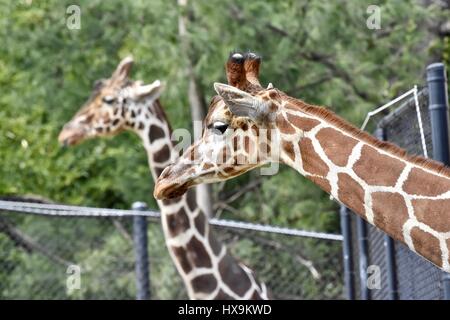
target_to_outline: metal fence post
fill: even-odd
[[[343,237],[343,253],[344,275],[344,282],[347,298],[347,299],[351,300],[355,300],[354,279],[353,258],[353,254],[351,246],[352,240],[350,216],[348,207],[341,205],[340,210],[341,230]]]
[[[133,216],[133,236],[135,255],[136,290],[137,288],[136,300],[145,300],[150,299],[150,292],[149,269],[148,256],[147,233],[147,221],[145,216]],[[134,202],[132,205],[132,210],[144,211],[147,209],[147,205],[143,202]]]
[[[394,241],[389,235],[385,234],[383,237],[383,242],[385,249],[385,253],[387,274],[387,278],[389,294],[389,300],[396,300],[398,296],[397,289],[396,264],[395,266],[395,246]],[[378,127],[374,132],[374,136],[378,139],[382,141],[386,140],[384,129],[382,127]]]
[[[443,63],[433,63],[427,67],[427,80],[429,95],[429,107],[432,131],[433,153],[433,158],[438,161],[442,162],[447,165],[450,165],[449,130],[449,110],[446,71]],[[444,291],[444,300],[450,300],[450,274],[444,272],[442,278],[442,283]]]
[[[435,63],[427,66],[427,79],[429,95],[429,107],[432,131],[433,153],[433,159],[442,162],[447,165],[450,165],[449,142],[449,111],[447,91],[447,83],[445,67],[443,63]]]
[[[368,276],[367,272],[368,264],[368,249],[367,228],[366,221],[358,215],[356,221],[357,232],[359,253],[359,270],[360,282],[361,300],[370,300],[370,294],[369,289],[367,285]]]

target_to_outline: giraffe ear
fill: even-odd
[[[145,97],[147,98],[151,98],[155,101],[160,96],[164,88],[164,86],[161,82],[160,80],[156,80],[152,83],[147,85],[141,85],[136,88],[134,94],[136,98],[140,99]]]
[[[261,99],[241,90],[240,90],[235,87],[224,84],[218,83],[214,83],[214,87],[218,95],[223,99],[224,103],[228,106],[230,110],[234,115],[243,117],[247,117],[260,122],[272,117],[268,117],[272,112],[269,108],[271,104]]]
[[[127,56],[120,62],[113,74],[112,77],[115,81],[123,81],[127,78],[129,74],[134,61],[132,56]]]

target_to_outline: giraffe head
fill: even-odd
[[[202,183],[210,183],[230,179],[267,163],[277,161],[277,137],[275,128],[278,111],[281,107],[282,98],[281,93],[270,85],[266,89],[261,86],[258,79],[260,60],[258,56],[252,53],[243,54],[235,53],[230,56],[226,65],[228,84],[215,83],[214,87],[218,95],[213,97],[209,107],[209,111],[203,123],[203,133],[201,139],[191,145],[177,161],[165,169],[158,179],[154,194],[156,198],[172,198],[184,193],[189,187]]]
[[[105,79],[97,80],[94,85],[91,96],[85,104],[63,128],[59,135],[58,140],[64,145],[75,145],[87,139],[99,136],[113,135],[118,133],[125,129],[130,128],[141,124],[137,120],[139,111],[137,107],[142,101],[157,100],[162,90],[162,85],[158,79],[151,84],[143,85],[141,81],[133,81],[128,78],[133,62],[132,57],[126,57],[119,64],[109,79]]]

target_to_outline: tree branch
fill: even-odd
[[[292,90],[288,90],[294,92],[296,92],[312,87],[316,86],[331,80],[333,79],[332,75],[328,74],[324,76],[319,78],[318,79],[306,84],[298,86]]]
[[[132,237],[123,225],[121,221],[119,219],[115,218],[112,219],[113,224],[118,231],[122,236],[125,239],[129,242],[132,243],[133,241]]]
[[[301,264],[306,267],[313,277],[314,279],[319,280],[321,277],[321,275],[315,267],[312,261],[302,256],[302,255],[292,248],[274,240],[268,239],[255,235],[249,236],[246,232],[245,236],[250,238],[257,243],[267,246],[271,247],[277,250],[282,250],[291,253],[295,259],[297,261]],[[242,231],[232,230],[230,232],[240,235],[242,238]]]
[[[288,38],[293,42],[297,44],[300,48],[299,56],[304,59],[313,62],[321,64],[329,70],[333,76],[342,79],[346,84],[350,86],[355,93],[357,95],[362,99],[367,101],[376,102],[376,99],[364,91],[359,89],[352,77],[346,70],[340,67],[331,60],[333,57],[321,53],[301,51],[304,50],[304,45],[308,37],[307,29],[304,29],[299,41],[295,38],[287,31],[271,23],[267,23],[263,25],[272,32],[282,37]],[[239,9],[235,6],[231,6],[232,18],[238,21],[248,21]],[[307,10],[307,6],[305,5],[302,9],[302,14],[306,16]],[[254,21],[251,17],[249,20]]]
[[[334,76],[341,79],[350,86],[357,95],[364,100],[373,101],[375,100],[369,96],[369,94],[359,89],[354,82],[352,77],[346,70],[341,68],[334,63],[328,56],[319,53],[309,52],[299,52],[299,56],[305,59],[310,61],[319,63],[326,67]]]
[[[222,213],[224,209],[231,212],[236,213],[238,214],[238,210],[234,209],[233,207],[229,206],[229,203],[231,203],[235,201],[240,197],[253,189],[258,187],[262,183],[262,179],[258,178],[257,179],[250,181],[248,184],[234,192],[231,195],[223,197],[222,200],[218,199],[215,201],[213,210],[216,212],[215,217],[218,218]]]
[[[38,252],[42,254],[51,260],[59,264],[63,265],[67,267],[73,263],[57,255],[50,252],[46,247],[41,245],[33,239],[16,228],[4,217],[0,217],[0,231],[6,235],[14,242],[16,246],[20,247],[28,253],[34,252]]]
[[[192,119],[195,129],[195,122],[203,120],[205,116],[206,104],[203,93],[195,72],[195,63],[192,54],[192,48],[187,30],[188,23],[193,19],[192,12],[188,12],[188,0],[178,0],[177,2],[179,10],[178,23],[178,31],[181,47],[186,57],[186,73],[188,77],[188,98],[190,106]],[[204,210],[207,216],[211,218],[213,211],[213,207],[211,199],[211,186],[206,184],[201,184],[196,187],[197,195],[197,200],[200,204],[200,208]]]
[[[36,241],[18,229],[14,226],[4,217],[0,217],[0,231],[9,237],[11,241],[15,243],[16,246],[20,247],[29,253],[34,252],[38,252],[49,258],[51,260],[59,264],[66,266],[73,264],[73,263],[63,258],[58,255],[54,254],[47,248]],[[36,203],[41,203],[50,204],[55,202],[39,196],[28,195],[26,196],[20,196],[12,195],[10,196],[0,196],[0,200],[13,201],[27,202]]]

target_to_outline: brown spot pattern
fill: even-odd
[[[196,160],[198,157],[197,146],[195,146],[188,149],[187,154],[188,159],[192,161]]]
[[[259,295],[257,291],[255,290],[250,299],[253,300],[263,300],[263,298]],[[270,296],[269,299],[271,300]]]
[[[196,190],[192,188],[193,189],[188,189],[187,194],[187,204],[190,211],[194,211],[197,207]]]
[[[435,200],[431,202],[426,199],[417,199],[411,201],[414,209],[414,213],[418,221],[425,223],[433,229],[439,232],[450,232],[450,199],[439,200]]]
[[[230,255],[226,254],[219,263],[219,272],[224,283],[229,287],[233,288],[234,292],[241,296],[245,294],[249,290],[251,286],[251,282],[247,274],[239,266]]]
[[[164,169],[165,168],[158,167],[154,167],[154,169],[156,177],[159,177]]]
[[[212,249],[213,252],[216,256],[219,255],[222,247],[221,243],[215,238],[211,232],[209,232],[208,236],[208,240],[209,244]]]
[[[212,267],[212,263],[208,254],[202,242],[200,242],[197,238],[193,237],[189,240],[189,241],[186,246],[186,248],[188,252],[188,259],[197,267],[202,268],[200,267],[210,268]]]
[[[324,178],[313,176],[309,176],[310,180],[316,184],[323,190],[328,193],[330,193],[331,189],[331,188],[330,184],[328,180]]]
[[[408,211],[404,200],[402,196],[396,193],[376,192],[372,194],[372,207],[374,214],[374,221],[375,225],[389,234],[394,236],[398,240],[403,241],[402,236],[402,228],[404,224],[408,219]]]
[[[250,152],[250,138],[247,136],[245,136],[244,139],[244,149],[247,154],[251,153]]]
[[[189,224],[189,219],[186,213],[182,207],[177,213],[166,215],[166,219],[169,232],[172,237],[175,237],[189,229],[190,225]]]
[[[156,163],[160,163],[165,162],[170,159],[170,150],[168,146],[166,145],[164,145],[161,149],[153,154],[153,159]]]
[[[277,128],[279,129],[281,133],[286,134],[292,134],[296,133],[296,131],[294,127],[284,118],[283,114],[279,114],[276,119]]]
[[[357,143],[357,140],[347,136],[336,130],[331,128],[323,128],[315,135],[321,145],[327,157],[335,164],[339,166],[345,166],[353,149]]]
[[[288,121],[293,125],[303,131],[309,131],[321,123],[317,120],[303,117],[296,116],[288,113],[287,116]]]
[[[409,175],[403,186],[403,190],[408,193],[411,194],[427,196],[436,196],[440,194],[444,193],[450,190],[450,180],[424,171],[424,170],[417,168],[413,168],[409,174]]]
[[[288,141],[282,141],[282,147],[283,151],[287,154],[292,161],[295,161],[295,157],[294,148],[292,143]]]
[[[362,148],[360,158],[353,167],[355,173],[368,184],[374,186],[374,185],[385,186],[394,186],[405,166],[405,164],[399,160],[380,153],[372,147],[365,145]]]
[[[231,296],[227,295],[222,289],[220,289],[216,297],[215,296],[215,300],[234,300]]]
[[[186,274],[190,272],[192,270],[192,266],[189,262],[188,258],[187,257],[187,253],[185,249],[183,247],[179,247],[171,246],[172,250],[177,258],[181,266],[181,267]]]
[[[202,212],[200,212],[196,217],[194,220],[196,230],[200,233],[200,235],[204,236],[205,234],[206,219],[204,213]]]
[[[210,163],[204,163],[202,167],[203,170],[207,170],[213,167],[214,167],[214,165]]]
[[[299,143],[300,149],[300,153],[302,158],[303,164],[303,169],[307,172],[314,175],[324,176],[328,173],[329,169],[325,163],[320,157],[314,150],[313,145],[311,139],[307,138],[302,138]]]
[[[194,291],[199,292],[206,292],[206,293],[214,291],[214,290],[217,286],[217,281],[212,274],[205,274],[196,277],[191,281]]]
[[[339,200],[356,213],[360,214],[361,216],[365,217],[365,211],[363,203],[364,203],[364,190],[352,177],[345,173],[338,173],[338,194]]]
[[[438,266],[442,268],[442,260],[440,248],[439,244],[439,240],[430,234],[421,230],[415,226],[411,231],[411,235],[413,242],[414,247],[417,252],[427,252],[427,259],[429,259]]]
[[[233,167],[226,167],[223,171],[228,174],[234,172],[235,170],[235,168]]]
[[[233,137],[233,141],[232,146],[233,144],[233,151],[235,151],[236,152],[239,148],[239,140],[238,135],[237,135]]]
[[[165,137],[165,134],[163,129],[155,125],[151,125],[150,127],[149,134],[149,138],[150,142],[153,142],[158,139]]]

